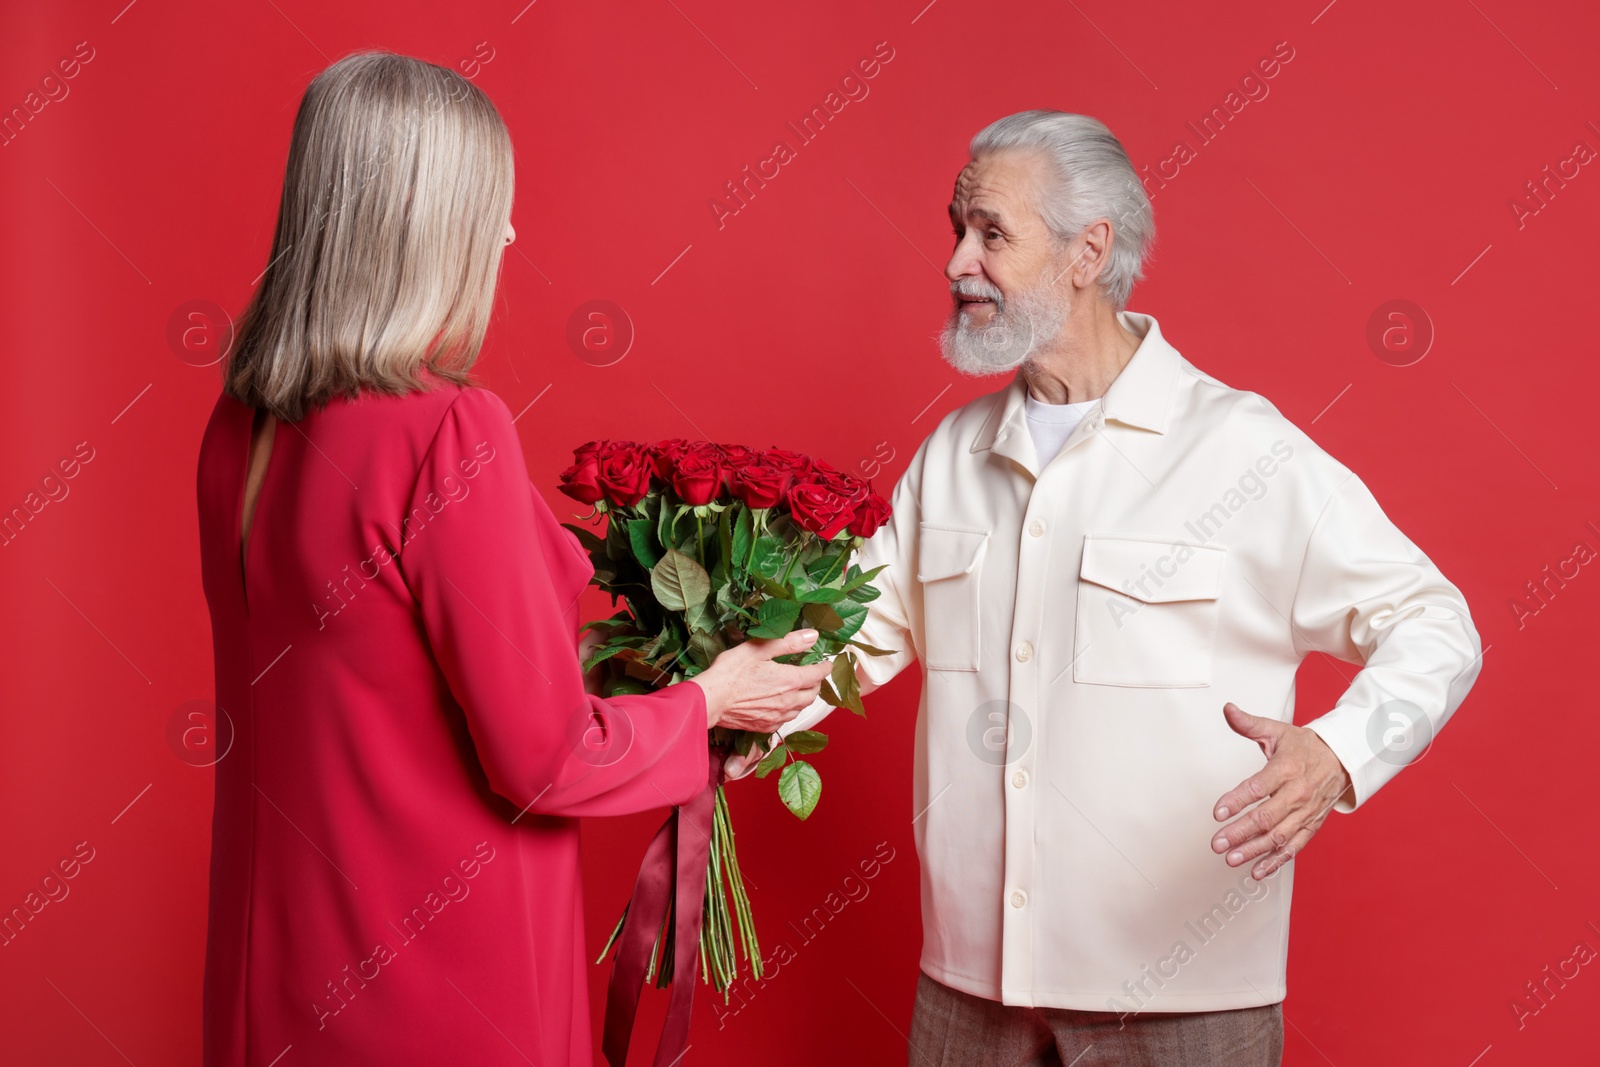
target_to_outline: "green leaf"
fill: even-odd
[[[797,590],[796,599],[803,603],[834,603],[844,598],[846,594],[838,588],[824,586],[810,589]]]
[[[793,594],[786,588],[775,581],[753,571],[751,577],[755,585],[763,591],[770,597],[787,600],[793,600]]]
[[[863,585],[850,592],[851,597],[858,602],[867,603],[876,599],[881,595],[881,591],[871,585]]]
[[[780,744],[759,762],[754,773],[759,778],[764,778],[784,763],[787,758],[787,752],[785,744]]]
[[[866,619],[868,612],[866,607],[851,600],[842,600],[831,605],[832,610],[842,619],[841,625],[832,629],[833,636],[841,640],[850,638],[860,629]]]
[[[578,539],[584,548],[591,553],[604,552],[605,548],[605,541],[589,529],[572,524],[562,524],[564,528],[572,532]]]
[[[828,579],[837,561],[837,557],[827,556],[819,556],[806,564],[805,571],[817,584],[827,584]]]
[[[722,640],[713,633],[703,632],[693,632],[689,639],[689,652],[692,660],[702,669],[708,666],[726,647]]]
[[[627,530],[634,557],[647,569],[654,567],[660,559],[653,536],[654,523],[649,519],[627,520]]]
[[[777,638],[787,635],[792,629],[801,612],[801,605],[795,601],[774,598],[764,601],[760,606],[758,624],[746,631],[749,636],[759,638]]]
[[[832,605],[816,603],[809,603],[804,606],[803,613],[808,625],[823,633],[835,632],[844,625],[844,621]]]
[[[631,520],[619,514],[612,516],[604,542],[604,556],[609,561],[632,560],[633,554],[628,532],[628,524]]]
[[[761,537],[756,539],[752,552],[751,569],[756,574],[771,579],[776,579],[782,572],[784,565],[783,545],[777,539],[769,537]]]
[[[715,746],[731,739],[734,751],[740,755],[749,755],[753,749],[759,748],[762,753],[770,752],[771,746],[782,742],[775,732],[762,733],[758,731],[730,729],[718,726],[711,729],[711,743]]]
[[[807,570],[820,585],[830,585],[840,578],[850,555],[849,551],[838,551],[828,550]]]
[[[657,534],[660,545],[671,546],[675,544],[673,539],[675,519],[674,510],[662,502],[658,503],[657,526]]]
[[[753,521],[749,508],[739,504],[737,508],[737,517],[734,522],[732,532],[732,558],[736,573],[743,573],[748,566],[749,554],[753,538],[752,527]]]
[[[716,616],[704,602],[690,604],[685,613],[685,622],[692,633],[705,633],[713,631],[716,627],[718,621]]]
[[[604,631],[625,629],[633,625],[633,620],[627,612],[620,612],[611,618],[591,621],[580,627],[580,632],[585,630]]]
[[[819,662],[823,659],[830,659],[842,652],[847,647],[847,642],[833,638],[824,633],[820,635],[817,641],[808,652],[817,654],[813,662]]]
[[[675,657],[683,651],[683,643],[675,628],[669,625],[665,627],[652,644],[656,646],[650,651],[650,657],[658,659],[664,657],[668,658]]]
[[[582,663],[582,671],[586,673],[591,670],[598,664],[624,651],[630,650],[631,645],[621,644],[605,646],[597,650],[587,659]]]
[[[885,564],[874,568],[869,571],[854,575],[842,586],[846,592],[852,592],[869,582],[889,565]],[[852,567],[850,570],[854,571],[858,568]]]
[[[780,798],[789,809],[800,819],[806,819],[814,810],[820,798],[821,786],[820,776],[813,766],[803,761],[797,760],[785,766],[779,780],[778,786]]]
[[[850,640],[849,644],[871,656],[878,657],[896,654],[894,650],[886,650],[872,646],[860,641]]]
[[[847,652],[835,658],[830,678],[833,686],[823,685],[821,694],[824,701],[832,706],[847,708],[856,714],[865,717],[865,710],[863,706],[855,673],[855,661],[853,653]]]
[[[866,714],[861,698],[856,671],[856,659],[852,653],[845,653],[835,659],[831,675],[834,686],[845,707],[864,718]]]
[[[669,547],[663,557],[651,570],[651,586],[657,600],[663,608],[672,611],[686,611],[689,605],[703,603],[711,594],[710,578],[703,567],[695,560],[674,548]]]
[[[807,730],[800,730],[789,734],[785,739],[785,744],[790,751],[798,755],[810,754],[822,751],[826,747],[828,740],[827,735],[819,731]]]

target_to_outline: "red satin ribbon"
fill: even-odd
[[[671,899],[674,924],[674,964],[668,1008],[652,1067],[676,1067],[687,1049],[693,995],[698,973],[699,943],[716,791],[724,776],[722,753],[711,751],[707,786],[686,804],[673,810],[647,848],[627,911],[608,986],[602,1048],[610,1067],[624,1067],[649,958]]]

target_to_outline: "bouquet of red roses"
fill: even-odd
[[[797,452],[672,439],[646,445],[624,441],[590,442],[575,450],[575,463],[561,475],[561,492],[595,509],[588,518],[609,520],[603,537],[579,526],[569,526],[590,553],[595,572],[593,583],[626,606],[613,617],[586,624],[605,637],[583,666],[607,665],[603,694],[648,692],[696,676],[723,650],[749,637],[776,638],[805,626],[820,633],[814,647],[788,662],[811,663],[835,656],[831,677],[821,685],[827,703],[864,715],[856,682],[856,653],[888,654],[853,639],[878,591],[869,583],[882,567],[864,573],[849,560],[889,516],[889,504],[864,481]],[[700,945],[701,973],[724,997],[738,973],[734,926],[754,977],[762,977],[762,963],[721,785],[716,788]],[[820,731],[796,731],[763,758],[755,773],[763,778],[779,767],[778,795],[795,816],[807,818],[820,798],[821,780],[814,766],[796,756],[816,753],[827,743]],[[774,736],[715,727],[709,732],[714,758],[770,745]],[[658,936],[647,976],[666,986],[674,956],[669,922],[665,938]],[[621,919],[599,958],[608,954],[624,926]]]

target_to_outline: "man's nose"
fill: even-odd
[[[967,241],[963,240],[959,243],[952,253],[944,272],[947,279],[953,282],[962,277],[982,275],[978,257]]]

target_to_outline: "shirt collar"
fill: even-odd
[[[1106,422],[1116,422],[1164,434],[1171,415],[1173,394],[1183,357],[1162,337],[1158,321],[1150,315],[1124,310],[1116,315],[1123,326],[1142,339],[1131,358],[1109,387],[1097,414]],[[996,395],[997,403],[972,443],[971,452],[977,452],[1028,438],[1025,424],[1027,383],[1019,368],[1010,384]]]

